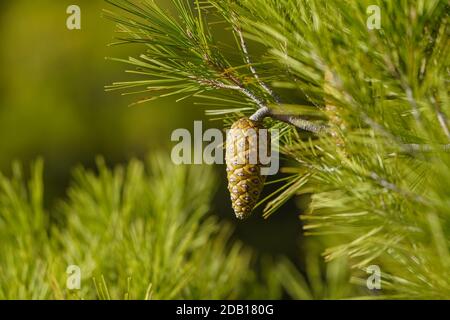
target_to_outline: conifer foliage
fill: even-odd
[[[313,196],[308,211],[301,214],[306,234],[318,236],[328,245],[323,255],[327,261],[343,258],[348,259],[356,282],[365,285],[364,270],[369,265],[378,265],[382,273],[382,294],[392,298],[450,298],[450,144],[448,83],[449,79],[449,8],[446,0],[389,1],[371,0],[346,1],[338,0],[171,0],[175,14],[171,14],[154,1],[108,0],[118,8],[106,13],[119,26],[119,43],[136,43],[142,45],[142,55],[121,61],[128,64],[138,80],[114,83],[109,89],[121,89],[146,95],[139,103],[172,95],[178,100],[190,97],[214,108],[209,114],[224,116],[226,123],[257,111],[265,113],[264,126],[281,129],[280,148],[288,162],[290,178],[281,183],[279,191],[265,205],[264,215],[281,214],[279,207],[291,197],[307,193]],[[368,29],[369,6],[378,6],[381,19],[379,29]],[[227,32],[235,41],[231,44],[216,40],[219,32]]]
[[[153,156],[148,162],[132,161],[125,167],[120,166],[110,171],[100,158],[96,172],[80,168],[74,172],[74,178],[68,191],[68,199],[62,200],[57,208],[50,211],[44,208],[43,165],[41,160],[32,165],[31,176],[28,180],[22,166],[14,164],[12,178],[0,177],[0,299],[224,299],[243,298],[254,279],[250,265],[251,254],[238,243],[230,241],[230,228],[208,214],[215,183],[214,176],[210,168],[173,166],[166,157]],[[80,287],[70,287],[71,266],[75,266],[80,272]]]

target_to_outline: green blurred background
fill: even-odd
[[[110,166],[125,162],[134,157],[143,158],[148,154],[160,149],[170,151],[171,146],[170,135],[175,128],[193,128],[193,120],[205,120],[204,127],[223,127],[220,121],[212,122],[204,116],[204,107],[194,105],[192,100],[175,103],[172,97],[137,106],[126,107],[138,97],[122,96],[118,92],[106,93],[103,87],[115,81],[130,79],[123,71],[124,65],[104,60],[106,56],[125,58],[144,50],[138,46],[108,46],[113,40],[115,27],[113,23],[101,17],[103,8],[113,9],[101,0],[80,1],[36,0],[0,1],[0,33],[2,38],[0,93],[0,171],[9,173],[12,161],[17,160],[26,163],[40,156],[45,159],[46,206],[54,206],[57,198],[63,196],[69,181],[72,168],[77,165],[94,167],[96,155],[102,155]],[[236,225],[236,236],[250,246],[261,252],[277,256],[285,253],[298,263],[298,246],[301,226],[298,217],[299,211],[293,203],[288,203],[276,214],[267,221],[263,220],[259,211],[248,222],[239,222],[234,219],[226,189],[226,180],[223,167],[216,166],[223,182],[215,200],[216,210],[221,217],[230,221]],[[66,9],[71,3],[81,7],[81,30],[67,30],[66,25]]]

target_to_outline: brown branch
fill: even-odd
[[[215,88],[226,89],[238,91],[245,95],[256,104],[260,108],[253,114],[249,118],[254,121],[262,121],[265,117],[269,117],[292,125],[303,130],[318,134],[326,132],[327,128],[324,126],[314,124],[314,123],[296,116],[284,114],[276,114],[272,112],[272,111],[263,100],[260,99],[254,94],[249,90],[243,87],[243,86],[226,84],[218,80],[206,79],[201,78],[191,77],[201,84],[209,86]]]

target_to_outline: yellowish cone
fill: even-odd
[[[259,130],[264,128],[260,122],[253,121],[247,118],[242,118],[235,122],[228,133],[226,143],[226,158],[228,185],[233,209],[238,219],[245,219],[250,216],[252,211],[255,206],[262,191],[266,176],[261,175],[261,167],[258,151]],[[264,147],[259,150],[264,150]]]

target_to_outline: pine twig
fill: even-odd
[[[437,99],[433,95],[432,97],[432,101],[435,107],[436,116],[440,126],[445,136],[449,139],[450,139],[450,132],[449,128],[447,124],[447,119],[445,114],[444,114],[439,106]]]
[[[401,146],[403,151],[406,153],[410,153],[419,152],[424,153],[436,151],[440,151],[449,152],[450,150],[450,144],[448,144],[438,145],[437,148],[433,148],[431,145],[427,144],[402,144]]]
[[[417,202],[424,204],[428,203],[427,199],[426,199],[421,196],[408,191],[402,189],[398,186],[393,183],[388,181],[385,179],[381,177],[376,173],[375,172],[371,172],[369,176],[373,180],[382,187],[406,197],[412,199]]]
[[[250,115],[250,120],[257,121],[261,121],[265,117],[270,117],[277,120],[290,124],[303,130],[317,134],[327,132],[328,128],[322,125],[317,125],[312,122],[303,119],[299,117],[287,114],[274,114],[268,107],[264,107],[257,110],[251,117]]]
[[[193,77],[194,78],[201,84],[207,85],[214,88],[226,89],[239,91],[246,96],[251,100],[261,109],[265,108],[267,106],[266,105],[262,100],[255,96],[252,92],[245,88],[239,85],[230,85],[217,80],[209,79],[200,79]]]
[[[260,85],[278,104],[281,103],[281,100],[270,87],[268,87],[266,83],[262,81],[258,74],[251,61],[248,49],[241,29],[238,25],[237,23],[233,23],[233,27],[235,31],[238,35],[240,40],[240,45],[244,56],[244,60],[248,66],[250,71],[256,80]],[[234,16],[233,20],[237,20]]]
[[[314,123],[296,116],[283,114],[274,114],[264,101],[259,98],[235,78],[230,79],[236,84],[234,85],[229,85],[216,80],[204,79],[199,79],[199,83],[207,84],[213,87],[218,88],[235,90],[239,91],[255,103],[259,109],[252,115],[249,118],[254,121],[262,121],[266,116],[292,125],[303,130],[317,134],[326,131],[326,127],[314,124]],[[281,100],[277,94],[263,81],[261,79],[252,63],[246,43],[242,31],[237,22],[237,18],[233,15],[232,19],[233,21],[233,28],[239,38],[240,45],[244,56],[244,60],[253,76],[258,83],[273,99],[277,104],[281,104]]]
[[[327,128],[324,126],[317,125],[310,121],[301,118],[296,116],[283,114],[277,114],[273,113],[271,109],[267,105],[264,101],[259,98],[249,90],[241,85],[233,85],[227,84],[217,80],[200,78],[191,77],[201,84],[211,86],[209,87],[224,89],[235,90],[240,92],[246,96],[256,104],[260,108],[253,114],[249,118],[254,121],[261,121],[266,117],[270,117],[277,120],[290,124],[300,129],[317,134],[321,133],[326,132]]]
[[[450,139],[450,131],[447,125],[447,121],[445,116],[441,111],[437,110],[436,113],[437,118],[440,125],[446,137]]]

